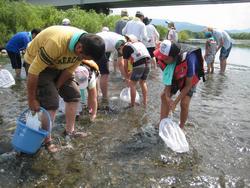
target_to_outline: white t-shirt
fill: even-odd
[[[231,46],[232,40],[228,33],[222,30],[217,29],[213,29],[213,32],[212,33],[215,39],[217,44],[220,45],[221,43],[221,38],[224,43],[223,46],[226,50],[227,49]]]
[[[167,39],[174,42],[178,42],[178,34],[176,30],[171,28],[171,30],[170,28],[168,34]]]
[[[125,40],[124,36],[121,35],[111,31],[103,31],[96,34],[101,37],[104,40],[105,44],[105,52],[112,52],[116,50],[115,47],[116,42],[119,40],[124,40],[125,42]]]
[[[159,41],[159,34],[155,27],[151,24],[147,25],[146,26],[147,35],[150,40],[149,42],[147,41],[143,41],[143,42],[147,48],[151,47],[155,47],[156,46],[156,42]]]
[[[136,36],[139,41],[146,41],[150,40],[148,38],[145,24],[138,18],[134,18],[133,20],[128,21],[126,25],[123,29],[122,31],[123,35],[130,35],[132,34]]]
[[[136,42],[132,43],[127,43],[126,45],[131,47],[133,49],[133,53],[131,55],[132,61],[135,62],[136,62],[143,58],[148,58],[146,57],[150,58],[150,55],[147,49],[143,43],[141,42]]]

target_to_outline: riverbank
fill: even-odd
[[[181,41],[182,43],[195,44],[204,44],[206,43],[206,39],[189,39],[185,41]],[[244,47],[242,46],[246,47],[250,47],[250,40],[234,40],[233,38],[233,45],[238,45]]]

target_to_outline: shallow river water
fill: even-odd
[[[50,154],[43,147],[35,156],[17,155],[11,148],[11,140],[16,125],[15,121],[18,116],[27,106],[25,80],[18,81],[16,85],[7,89],[0,89],[0,103],[1,107],[0,118],[0,187],[102,187],[191,187],[250,187],[250,95],[250,57],[249,59],[250,49],[241,49],[249,51],[245,57],[238,56],[241,63],[233,59],[241,48],[235,47],[225,75],[220,75],[218,61],[215,65],[215,74],[209,76],[205,83],[200,82],[191,103],[188,123],[185,128],[186,135],[190,146],[190,152],[183,154],[177,154],[166,147],[158,135],[158,131],[154,127],[159,121],[160,99],[160,93],[163,88],[160,70],[152,70],[148,81],[149,95],[149,103],[146,109],[140,106],[133,109],[127,107],[119,98],[119,93],[125,85],[117,74],[110,73],[110,110],[100,107],[96,122],[90,123],[84,114],[77,122],[77,128],[92,133],[87,138],[68,141],[61,135],[64,128],[64,116],[59,113],[52,134],[57,144],[61,146],[62,150],[54,154]],[[173,117],[175,121],[179,122],[179,105]],[[8,62],[8,58],[1,58],[0,62]],[[3,65],[13,72],[9,65]]]

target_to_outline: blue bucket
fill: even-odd
[[[33,154],[36,153],[41,146],[45,138],[50,134],[51,128],[51,119],[49,113],[43,108],[41,108],[41,112],[42,110],[46,115],[48,119],[49,127],[49,131],[43,129],[35,130],[27,126],[26,125],[26,119],[25,115],[29,110],[30,109],[25,110],[19,117],[17,120],[17,125],[12,141],[12,145],[16,151],[25,153],[29,154]]]

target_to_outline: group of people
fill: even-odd
[[[207,39],[205,47],[205,53],[204,58],[207,64],[207,73],[213,73],[214,71],[214,62],[216,53],[220,50],[220,56],[219,54],[220,64],[220,73],[223,74],[225,73],[227,62],[227,58],[228,58],[231,51],[232,45],[232,40],[228,33],[227,32],[223,30],[217,29],[210,27],[208,27],[205,33],[205,36]]]
[[[162,80],[165,87],[161,95],[161,108],[160,119],[167,118],[171,110],[173,112],[180,101],[181,110],[180,115],[180,127],[183,128],[188,116],[189,106],[192,96],[195,91],[197,84],[201,78],[205,81],[204,74],[203,60],[201,48],[193,49],[191,47],[178,44],[178,33],[173,22],[168,22],[168,32],[165,38],[162,42],[159,42],[159,35],[152,24],[149,24],[150,20],[141,13],[143,12],[137,11],[135,16],[132,20],[128,20],[128,15],[126,10],[121,11],[121,20],[116,23],[116,31],[123,35],[135,35],[138,41],[139,42],[144,44],[141,46],[137,45],[138,52],[140,48],[141,52],[137,54],[142,55],[137,62],[136,53],[133,57],[134,62],[133,65],[134,73],[138,68],[134,66],[138,64],[144,64],[144,68],[141,72],[142,77],[140,83],[142,91],[144,104],[146,104],[147,98],[143,96],[147,95],[146,77],[148,74],[148,62],[147,64],[148,56],[151,62],[157,59],[157,63],[163,72]],[[209,27],[205,33],[207,39],[204,58],[207,63],[208,68],[207,73],[213,73],[214,69],[213,66],[215,58],[215,54],[220,50],[220,71],[223,75],[225,71],[227,62],[226,61],[230,53],[232,46],[232,40],[227,32],[215,29]],[[127,68],[128,58],[130,54],[126,55],[128,50],[136,52],[135,43],[133,41],[134,50],[129,50],[131,45],[132,44],[125,44],[121,43],[118,47],[118,52],[122,51],[124,55],[123,56],[125,66],[125,70]],[[134,104],[135,94],[135,76],[126,74],[126,78],[130,77],[131,81],[131,103]],[[179,94],[174,101],[170,98],[179,90]],[[147,47],[150,57],[143,49],[143,45]]]
[[[64,19],[61,25],[51,26],[43,30],[35,29],[30,32],[22,32],[18,33],[7,43],[6,48],[11,61],[12,66],[16,71],[16,77],[20,77],[21,61],[20,50],[25,50],[24,59],[24,63],[27,76],[27,82],[28,104],[30,109],[34,111],[39,111],[41,107],[45,108],[50,114],[52,121],[54,122],[59,104],[59,96],[62,97],[65,103],[65,111],[66,125],[64,134],[70,136],[84,137],[88,134],[75,130],[75,121],[77,108],[81,97],[81,89],[88,89],[88,105],[91,115],[93,121],[96,117],[98,92],[102,92],[102,98],[108,101],[109,64],[111,54],[113,61],[116,61],[122,77],[128,87],[130,87],[131,100],[130,107],[136,106],[136,86],[139,82],[143,98],[142,102],[145,107],[147,106],[148,96],[147,80],[151,67],[155,68],[156,65],[162,69],[163,76],[162,81],[165,86],[161,94],[160,120],[168,117],[170,112],[175,110],[176,106],[180,103],[181,108],[180,117],[180,127],[183,128],[188,117],[189,105],[193,94],[200,79],[204,78],[203,61],[202,53],[200,48],[192,48],[187,45],[182,45],[178,43],[178,35],[173,22],[169,23],[169,32],[165,39],[161,42],[159,40],[159,34],[148,18],[144,16],[142,12],[138,11],[133,19],[129,19],[128,14],[126,10],[121,10],[121,19],[116,23],[114,33],[105,26],[101,32],[94,34],[90,34],[83,30],[70,26],[70,19]],[[224,72],[226,67],[226,60],[233,44],[229,42],[230,38],[226,32],[222,32],[208,27],[206,34],[207,40],[206,47],[205,60],[211,64],[209,72],[213,72],[213,63],[215,54],[221,47],[220,61],[221,59],[221,71]],[[53,152],[58,150],[57,146],[52,143],[51,135],[45,139],[45,145],[48,150]],[[98,76],[100,84],[100,91],[98,91],[97,80]],[[172,96],[180,91],[177,97],[173,101]]]
[[[30,33],[28,32],[21,32],[12,37],[6,46],[7,51],[11,61],[12,66],[16,71],[16,77],[20,77],[21,65],[21,61],[20,50],[25,50],[24,59],[25,69],[27,73],[27,83],[28,105],[31,111],[40,111],[40,107],[45,108],[49,113],[53,123],[56,116],[56,112],[59,106],[59,96],[62,97],[65,103],[65,109],[66,125],[64,134],[73,137],[86,137],[86,132],[79,132],[75,130],[75,121],[77,108],[81,97],[79,85],[81,86],[86,78],[88,84],[84,87],[88,87],[89,95],[88,100],[89,108],[91,108],[91,117],[94,119],[96,115],[97,107],[97,102],[96,85],[92,78],[97,77],[99,73],[99,69],[95,62],[101,58],[105,52],[105,44],[102,38],[95,34],[90,34],[83,30],[63,24],[63,25],[50,26],[37,34],[32,32],[41,30],[35,29]],[[48,136],[45,140],[44,144],[47,149],[53,152],[59,149],[53,144],[51,136]],[[82,75],[76,82],[75,72],[80,65],[86,68],[88,72],[87,76]],[[11,49],[16,49],[12,53]],[[44,129],[48,129],[48,127],[43,127]]]

